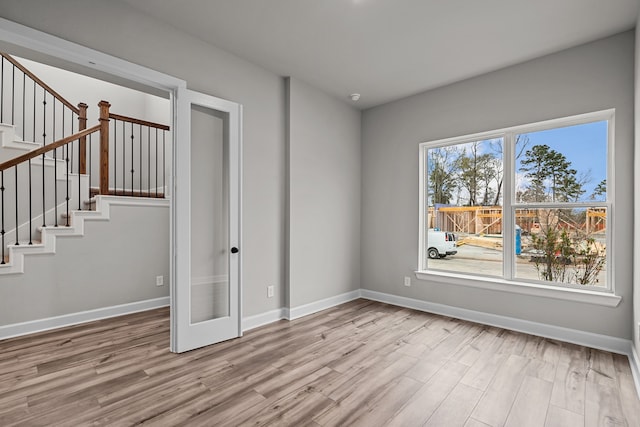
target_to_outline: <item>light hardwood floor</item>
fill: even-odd
[[[168,309],[160,309],[0,342],[0,426],[104,425],[213,426],[262,425],[291,426],[532,426],[640,426],[640,407],[626,357],[597,350],[365,300],[357,300],[292,322],[282,321],[248,332],[245,337],[179,355],[168,352],[169,329]]]

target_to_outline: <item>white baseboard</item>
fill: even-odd
[[[287,319],[292,320],[308,315],[357,299],[361,297],[361,290],[360,289],[331,297],[289,309]]]
[[[287,312],[288,310],[284,308],[280,308],[263,313],[243,318],[242,323],[242,328],[243,332],[278,321],[284,319],[288,319]]]
[[[630,340],[556,326],[471,310],[440,304],[378,292],[362,289],[361,292],[362,298],[383,302],[395,305],[447,316],[534,335],[558,340],[608,351],[629,356]]]
[[[153,299],[85,311],[58,316],[15,324],[0,326],[0,339],[5,339],[49,330],[103,319],[118,316],[149,310],[170,305],[170,296]]]
[[[639,398],[640,400],[640,358],[633,343],[631,343],[631,348],[629,352],[629,361],[636,389]]]

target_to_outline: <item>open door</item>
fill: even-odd
[[[241,105],[185,89],[178,91],[176,99],[177,115],[177,139],[174,152],[174,186],[172,228],[172,246],[174,253],[171,314],[171,351],[182,352],[241,336],[241,248],[240,227],[241,205]]]

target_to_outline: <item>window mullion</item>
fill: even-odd
[[[515,229],[514,212],[512,207],[515,181],[514,147],[515,141],[515,137],[513,132],[506,132],[504,136],[503,147],[503,207],[502,211],[503,237],[503,277],[508,280],[512,280],[515,274],[515,256],[515,238],[514,233]]]

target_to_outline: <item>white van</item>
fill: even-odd
[[[455,236],[452,232],[446,232],[433,229],[428,229],[427,248],[427,254],[430,259],[444,258],[448,255],[453,255],[457,254]]]

